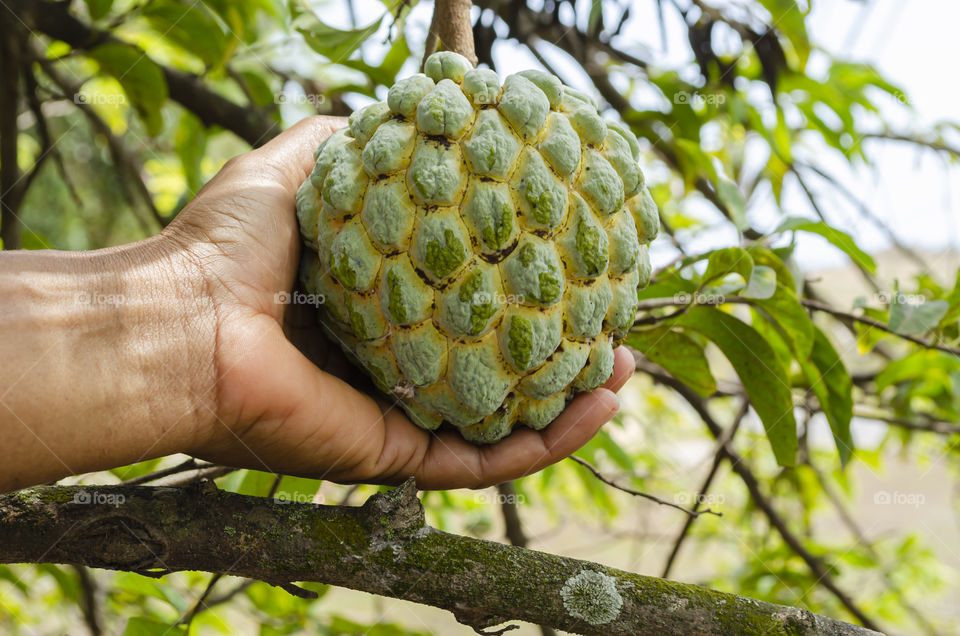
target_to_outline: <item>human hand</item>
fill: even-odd
[[[351,482],[395,483],[413,475],[421,488],[483,487],[531,473],[564,458],[588,441],[618,409],[617,392],[632,372],[632,358],[624,348],[618,349],[613,377],[600,389],[578,396],[555,422],[542,432],[520,428],[499,444],[482,447],[465,442],[455,431],[429,432],[412,425],[398,406],[374,398],[338,377],[348,370],[337,346],[325,340],[314,315],[309,329],[290,320],[303,309],[279,303],[276,298],[293,287],[299,260],[299,233],[294,211],[296,190],[313,168],[313,151],[322,139],[347,123],[343,118],[315,117],[303,121],[260,148],[231,160],[200,192],[163,234],[168,241],[188,257],[173,260],[192,263],[206,293],[200,304],[215,319],[214,341],[207,344],[212,354],[209,422],[191,453],[223,464]]]

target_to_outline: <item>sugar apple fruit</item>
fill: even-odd
[[[603,121],[593,100],[542,71],[523,71],[500,81],[495,71],[474,67],[457,53],[440,52],[428,57],[424,73],[402,79],[389,88],[387,100],[353,112],[347,127],[336,132],[317,148],[315,168],[297,193],[297,214],[306,247],[300,275],[308,291],[323,299],[321,321],[330,335],[372,378],[379,389],[392,396],[418,426],[433,430],[445,421],[457,427],[466,440],[488,444],[504,438],[519,423],[538,430],[550,424],[576,392],[594,389],[611,377],[614,349],[634,322],[638,291],[651,276],[647,247],[658,231],[658,213],[637,164],[639,149],[636,137],[623,125]]]

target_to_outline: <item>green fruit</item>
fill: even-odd
[[[316,166],[297,194],[297,214],[307,252],[301,274],[308,291],[322,297],[321,320],[328,333],[419,426],[431,430],[446,421],[475,443],[492,443],[508,435],[517,423],[540,430],[556,417],[576,392],[592,390],[610,378],[614,349],[634,323],[638,292],[651,275],[647,246],[658,232],[658,214],[637,163],[640,145],[625,125],[603,121],[590,97],[563,86],[554,75],[527,70],[500,81],[493,71],[471,68],[465,57],[442,51],[428,58],[424,72],[396,82],[386,100],[353,113],[349,125],[318,147]]]

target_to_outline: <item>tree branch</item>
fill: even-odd
[[[786,521],[777,511],[761,489],[758,479],[728,441],[722,445],[722,451],[729,461],[732,469],[741,479],[757,506],[766,517],[771,526],[779,533],[787,546],[805,562],[820,584],[832,593],[844,607],[864,625],[870,629],[877,630],[872,620],[860,609],[849,595],[837,585],[829,571],[820,559],[811,553],[789,527]],[[718,440],[722,439],[724,430],[708,411],[706,401],[683,383],[647,363],[636,352],[637,368],[650,375],[657,381],[673,389],[685,399],[698,414],[712,435]]]
[[[460,621],[481,629],[510,620],[522,620],[583,634],[624,635],[722,634],[748,624],[765,634],[869,634],[873,632],[800,609],[779,606],[691,585],[634,574],[593,563],[441,532],[426,525],[413,480],[388,493],[374,495],[361,508],[288,503],[220,491],[210,482],[188,488],[129,486],[41,487],[0,496],[0,563],[55,562],[138,572],[196,570],[247,577],[285,586],[292,581],[318,581],[451,610]]]
[[[20,30],[13,20],[5,19],[5,24],[0,25],[0,240],[4,249],[13,250],[20,248],[20,221],[17,214],[22,197],[22,190],[18,165],[18,126],[17,121],[19,108],[20,86],[19,40],[21,39]]]
[[[158,64],[164,75],[171,98],[192,112],[207,126],[215,124],[229,130],[256,148],[280,132],[279,125],[258,109],[235,104],[206,87],[201,77]],[[69,3],[31,0],[7,0],[10,9],[31,29],[55,39],[62,40],[74,48],[83,50],[108,42],[122,42],[109,33],[97,30],[82,22],[69,13]]]

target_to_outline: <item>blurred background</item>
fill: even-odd
[[[678,391],[668,378],[694,383],[648,350],[622,396],[622,413],[577,455],[586,465],[570,460],[498,489],[423,493],[429,523],[445,530],[577,557],[636,572],[686,581],[854,621],[857,609],[890,634],[960,634],[960,455],[960,362],[956,355],[960,219],[960,89],[953,66],[960,57],[960,4],[946,0],[809,0],[542,2],[482,1],[473,8],[478,56],[502,76],[527,68],[545,68],[595,97],[607,116],[624,120],[641,137],[641,165],[661,213],[661,237],[650,247],[655,271],[647,301],[653,317],[682,286],[668,281],[699,279],[706,263],[696,257],[730,246],[761,247],[776,256],[777,277],[792,276],[796,296],[831,308],[823,311],[805,305],[842,360],[852,399],[845,438],[814,387],[795,385],[794,400],[801,433],[801,460],[795,469],[778,468],[755,410],[747,407],[736,366],[702,339],[715,383],[702,392]],[[82,250],[134,241],[158,232],[226,161],[312,113],[343,114],[384,97],[394,79],[418,71],[432,11],[432,2],[228,0],[78,0],[56,3],[56,16],[34,23],[14,4],[0,7],[4,29],[22,36],[15,104],[17,174],[5,183],[4,242],[11,248],[12,224],[23,248]],[[68,566],[0,566],[0,630],[13,634],[92,633],[472,634],[445,611],[318,584],[319,600],[302,600],[266,584],[200,573],[178,573],[159,579]],[[212,472],[221,488],[302,502],[359,504],[376,490],[249,471]],[[183,456],[67,479],[63,483],[117,483],[185,462]],[[169,80],[168,69],[193,75],[199,87],[241,108],[211,114],[204,92],[191,96]],[[755,314],[752,323],[781,357],[784,338],[762,330]],[[719,513],[691,514],[624,491],[641,491],[686,509]],[[725,446],[704,425],[704,413],[728,433]],[[185,470],[152,483],[181,483],[200,474]],[[902,339],[903,335],[944,345],[937,350]],[[887,330],[849,319],[848,314],[875,320]],[[788,351],[784,368],[803,377]],[[523,624],[516,634],[541,634],[541,628]],[[115,39],[84,38],[80,27]],[[600,481],[590,467],[621,488]]]

